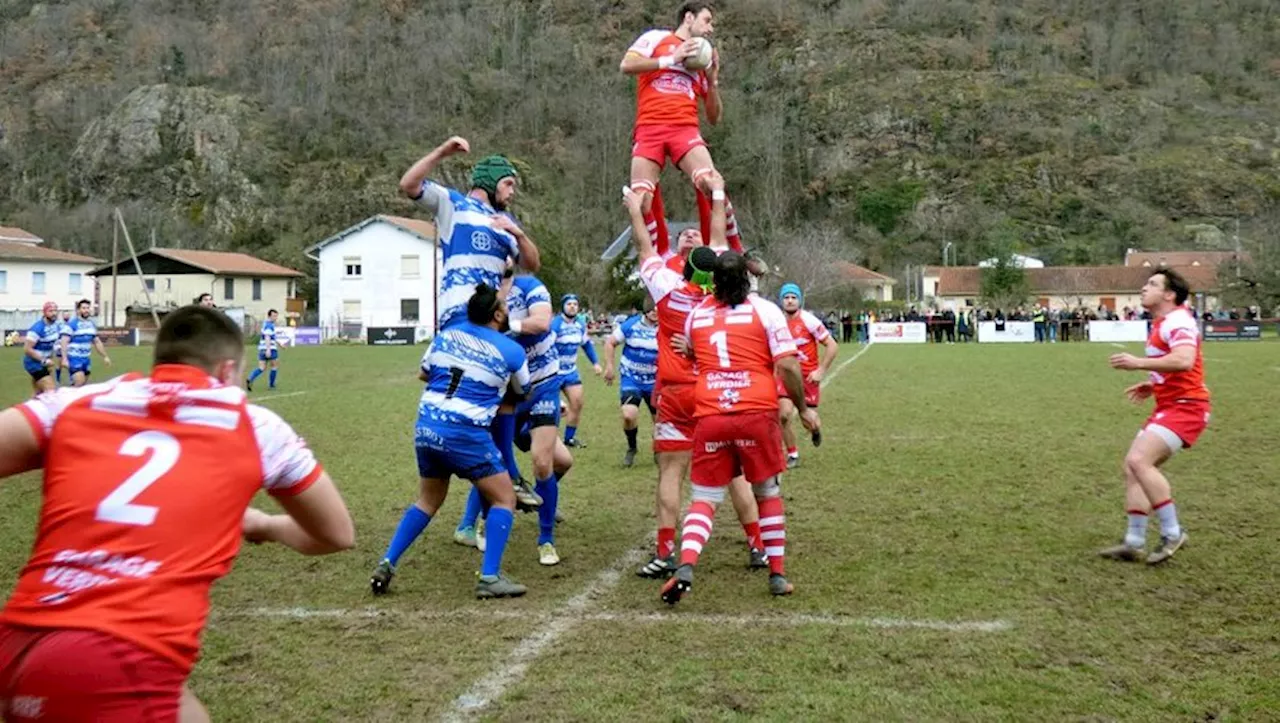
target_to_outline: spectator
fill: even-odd
[[[1032,320],[1034,325],[1034,334],[1036,343],[1044,343],[1047,339],[1047,333],[1046,324],[1047,322],[1045,310],[1037,303],[1032,316]]]
[[[853,317],[846,309],[843,313],[840,319],[842,332],[842,343],[849,343],[852,341],[853,331]]]
[[[948,344],[955,344],[955,338],[957,315],[950,307],[942,313],[943,327]]]

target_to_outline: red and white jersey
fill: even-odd
[[[1150,371],[1150,379],[1153,385],[1157,409],[1179,400],[1209,401],[1209,392],[1204,382],[1200,332],[1198,323],[1189,309],[1183,306],[1154,320],[1146,346],[1147,358],[1158,358],[1166,355],[1176,348],[1190,346],[1194,348],[1195,358],[1193,367],[1186,371],[1159,373]]]
[[[18,407],[38,437],[43,456],[43,498],[35,547],[0,618],[3,623],[38,628],[83,628],[107,633],[167,658],[189,670],[197,660],[213,582],[228,573],[241,542],[243,514],[260,488],[278,496],[300,493],[318,479],[322,471],[307,446],[281,418],[270,410],[247,404],[243,390],[219,383],[197,368],[181,365],[160,365],[148,376],[132,373],[104,383],[46,393]]]
[[[656,385],[660,387],[666,384],[693,384],[696,380],[693,361],[670,348],[673,335],[685,333],[688,314],[707,297],[701,287],[685,280],[682,274],[668,267],[661,257],[655,255],[649,257],[641,264],[640,275],[655,303],[658,314],[658,360]]]
[[[699,125],[698,98],[705,97],[708,91],[709,83],[704,72],[685,69],[682,64],[638,75],[637,92],[637,112],[635,125]],[[658,58],[671,55],[684,41],[671,31],[656,29],[643,33],[628,49],[628,54],[634,53],[646,58]]]
[[[734,306],[723,305],[713,297],[706,298],[688,317],[685,332],[693,351],[697,373],[695,417],[748,412],[778,410],[774,365],[780,358],[796,355],[796,347],[784,314],[778,306],[753,294],[744,303]]]
[[[683,272],[686,260],[684,256],[673,250],[662,255],[662,259],[667,267],[683,276]]]
[[[797,352],[802,372],[806,375],[816,370],[819,365],[819,346],[832,336],[825,325],[814,314],[801,308],[795,315],[787,315],[787,323],[792,336],[795,340]]]

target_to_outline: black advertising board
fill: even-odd
[[[367,327],[367,344],[372,345],[413,345],[415,337],[415,326],[400,326],[398,327]]]
[[[1261,340],[1262,323],[1258,321],[1242,320],[1216,320],[1203,322],[1203,338],[1208,341],[1225,340],[1233,341],[1242,340]]]

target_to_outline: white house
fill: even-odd
[[[0,310],[19,317],[33,312],[32,321],[47,301],[54,301],[62,309],[72,309],[79,300],[86,298],[96,302],[94,279],[88,274],[102,261],[91,257],[48,248],[39,237],[18,228],[0,226]]]
[[[395,216],[376,215],[306,249],[306,254],[319,263],[319,322],[326,336],[360,337],[368,327],[414,326],[434,335],[439,280],[443,264],[442,252],[436,243],[436,228],[431,222]]]

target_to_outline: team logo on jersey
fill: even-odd
[[[740,400],[741,396],[739,392],[731,388],[727,388],[722,391],[719,398],[719,404],[722,409],[729,410],[733,408]]]
[[[474,231],[471,237],[472,246],[475,251],[486,252],[492,249],[492,241],[490,237],[485,231]]]

